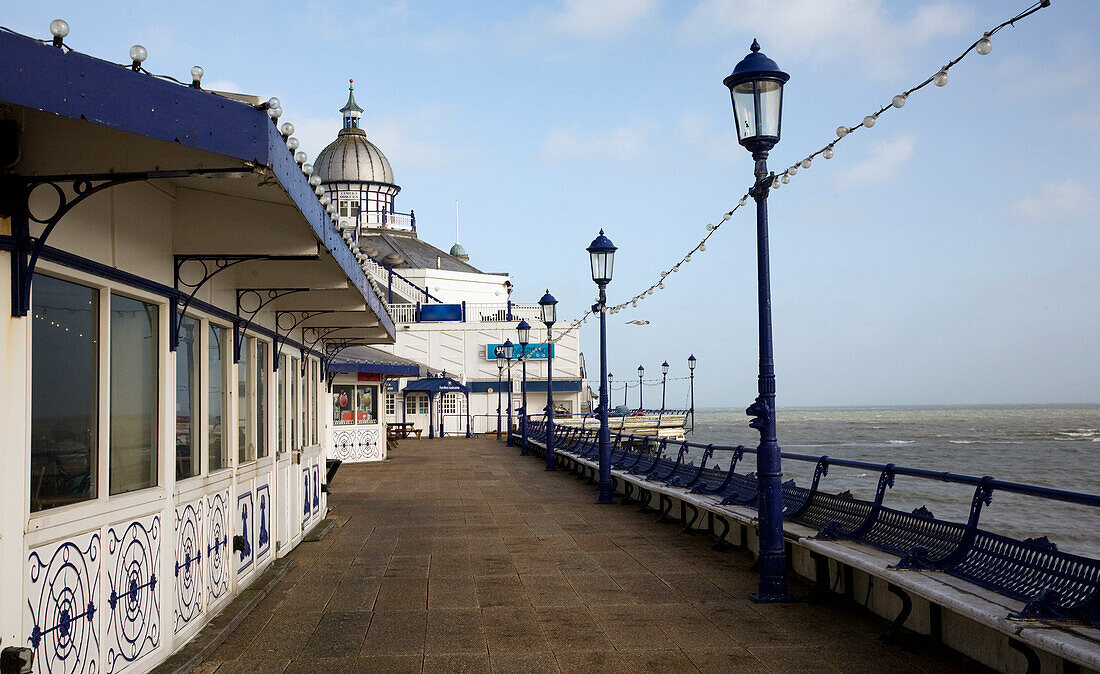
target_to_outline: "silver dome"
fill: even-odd
[[[365,132],[359,128],[345,128],[340,131],[336,140],[330,144],[319,153],[314,163],[315,174],[321,176],[322,182],[355,181],[395,184],[392,169],[386,157],[374,144],[367,140]]]

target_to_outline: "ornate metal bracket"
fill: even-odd
[[[30,292],[35,269],[48,238],[62,219],[75,207],[91,196],[115,186],[128,183],[155,179],[184,177],[207,174],[250,172],[251,168],[234,167],[230,168],[95,174],[32,176],[6,175],[0,176],[0,212],[12,217],[12,316],[17,317],[27,316],[30,306]],[[45,185],[56,194],[57,201],[51,214],[40,217],[31,212],[30,201],[34,192]],[[30,233],[30,222],[45,226],[40,235],[34,238]]]
[[[275,328],[276,335],[273,345],[273,371],[278,371],[279,360],[278,355],[282,347],[287,341],[291,333],[307,320],[317,316],[335,313],[335,310],[323,310],[319,311],[275,311]]]
[[[239,363],[244,337],[255,318],[263,308],[275,300],[288,295],[311,290],[308,288],[281,288],[277,289],[237,289],[236,294],[236,314],[238,319],[234,326],[234,348],[233,363]]]
[[[174,286],[178,295],[171,300],[169,345],[171,351],[175,351],[178,345],[179,335],[179,316],[185,313],[198,292],[208,281],[218,274],[241,263],[257,260],[278,261],[318,260],[316,255],[180,255],[174,256]],[[186,280],[180,275],[184,265],[192,262],[201,267],[201,276],[197,281]],[[186,293],[181,305],[180,297]]]
[[[349,338],[338,338],[340,339],[325,340],[322,359],[323,371],[327,390],[331,392],[332,383],[336,373],[330,370],[330,366],[335,357],[348,348],[362,344],[361,340]]]
[[[767,199],[771,185],[775,179],[775,173],[771,171],[768,175],[759,177],[753,186],[748,192],[749,196],[758,201]]]

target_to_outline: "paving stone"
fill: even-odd
[[[489,439],[407,440],[385,463],[344,465],[332,486],[330,515],[340,524],[323,539],[291,550],[295,565],[199,668],[200,674],[219,672],[583,672],[882,671],[884,662],[893,674],[975,671],[969,660],[937,651],[915,654],[877,640],[886,623],[842,606],[812,604],[756,605],[747,600],[757,581],[747,554],[713,552],[707,537],[682,535],[680,525],[660,525],[633,505],[603,507],[592,504],[595,488],[563,472],[544,473],[540,462]]]

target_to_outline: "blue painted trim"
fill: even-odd
[[[582,391],[583,382],[579,380],[566,380],[554,379],[553,384],[554,392],[571,393]],[[491,387],[495,393],[498,389],[497,381],[478,381],[467,383],[471,393],[488,393]],[[545,393],[547,389],[546,380],[527,379],[527,392],[534,392]],[[501,382],[499,390],[507,390],[507,382]]]
[[[270,167],[303,217],[374,313],[391,338],[397,334],[393,321],[314,193],[266,111],[204,91],[174,84],[103,60],[75,52],[61,50],[15,34],[0,31],[0,101],[88,122],[109,128]]]
[[[392,364],[360,363],[333,363],[328,366],[329,371],[335,373],[357,373],[380,374],[403,376],[419,376],[420,372],[418,366]]]

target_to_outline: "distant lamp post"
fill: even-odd
[[[608,395],[611,396],[613,387],[612,388],[613,378],[613,374],[609,372],[607,377],[608,389]]]
[[[669,371],[669,365],[666,361],[662,363],[662,403],[661,407],[663,413],[666,405],[666,391],[667,375]]]
[[[759,319],[759,358],[758,397],[745,411],[752,419],[750,426],[761,433],[757,456],[757,471],[759,502],[759,578],[758,591],[751,598],[757,602],[780,602],[792,600],[787,590],[783,533],[780,448],[777,439],[775,408],[775,381],[772,342],[767,206],[766,200],[775,176],[768,173],[766,162],[769,150],[780,140],[783,85],[790,79],[787,73],[780,71],[776,63],[761,53],[759,43],[754,39],[750,52],[722,82],[730,90],[739,143],[753,154],[756,181],[750,193],[757,205],[758,311]]]
[[[509,395],[509,399],[507,403],[507,436],[506,445],[512,446],[512,387],[511,366],[512,356],[514,345],[510,340],[506,340],[502,347],[504,350],[507,363],[508,379],[508,384],[507,391]]]
[[[689,377],[690,403],[691,427],[693,433],[695,424],[694,407],[694,392],[693,388],[694,376],[694,371],[696,364],[696,359],[693,354],[688,357]]]
[[[497,419],[497,429],[496,438],[498,442],[501,438],[501,409],[502,393],[501,386],[504,364],[504,362],[498,357],[498,384],[497,388],[498,396]]]
[[[510,280],[505,280],[504,286],[507,296],[507,300],[506,321],[512,321],[511,302],[510,298],[513,291],[514,287]]]
[[[643,385],[644,367],[640,365],[638,368],[639,386],[639,413],[644,409],[643,400],[643,391],[644,387]]]
[[[529,342],[530,326],[525,320],[521,320],[517,327],[518,338],[521,348],[522,378],[521,389],[521,394],[522,398],[520,423],[521,429],[521,455],[527,455],[528,451],[527,398],[526,383],[526,372],[527,350]]]
[[[600,317],[600,383],[599,406],[600,429],[598,435],[599,459],[598,504],[613,504],[610,464],[610,434],[608,422],[609,405],[608,394],[607,359],[606,302],[606,288],[612,279],[614,258],[617,247],[605,236],[601,228],[599,235],[591,243],[587,250],[590,255],[592,278],[599,288],[598,302],[592,308],[592,312],[598,312]]]
[[[542,321],[545,325],[547,330],[547,402],[547,433],[545,447],[546,471],[556,471],[556,466],[554,454],[554,416],[552,368],[553,362],[552,326],[556,320],[556,308],[557,300],[547,291],[539,301]]]

